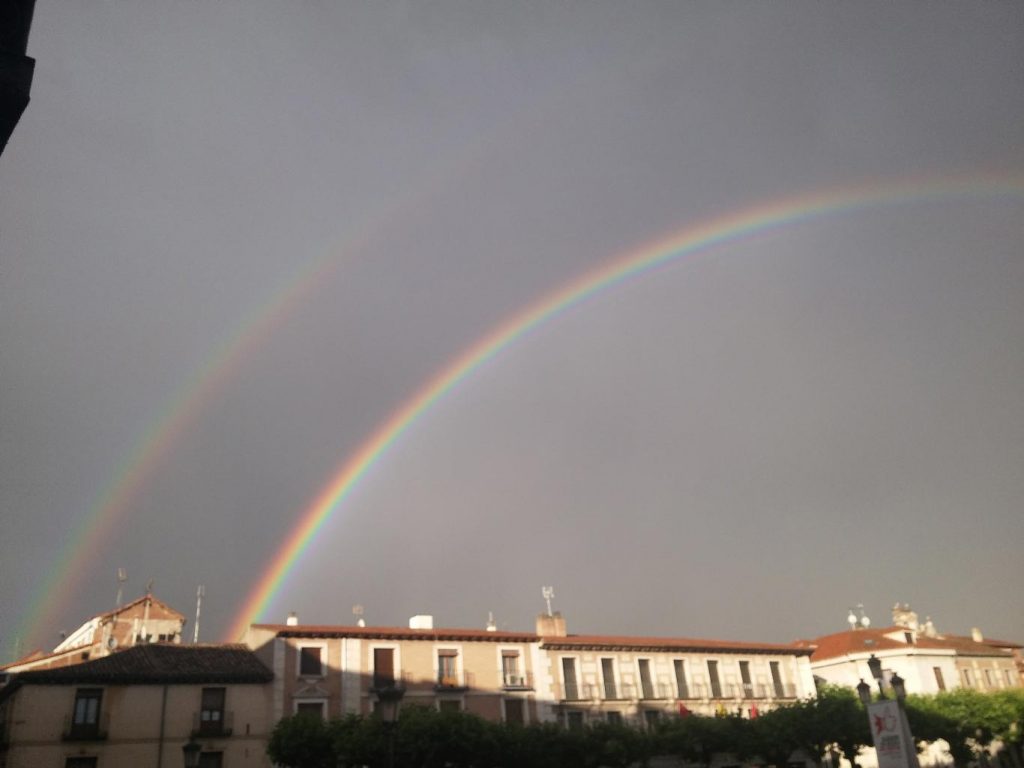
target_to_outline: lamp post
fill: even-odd
[[[191,738],[182,748],[185,768],[198,768],[202,746]]]
[[[882,671],[882,662],[872,653],[867,663],[872,676],[877,682],[881,699],[886,699],[884,688],[884,683]]]
[[[867,663],[872,675],[878,682],[880,700],[873,704],[871,700],[871,686],[862,678],[856,688],[858,695],[866,710],[880,768],[919,768],[914,739],[911,732],[905,709],[906,688],[904,679],[894,672],[889,679],[896,702],[888,699],[885,694],[880,661],[872,654]]]
[[[394,768],[395,736],[399,713],[399,705],[404,693],[403,689],[396,687],[389,687],[378,691],[378,710],[384,726],[387,743],[387,768]]]

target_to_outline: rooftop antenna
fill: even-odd
[[[197,588],[197,597],[194,628],[193,639],[193,644],[197,644],[199,640],[199,624],[202,598],[205,594],[205,586],[200,584]]]
[[[118,590],[117,591],[116,606],[119,611],[121,609],[123,600],[123,585],[126,583],[127,579],[126,569],[120,566],[117,571]]]
[[[547,615],[549,616],[553,615],[551,601],[555,595],[553,586],[542,586],[542,595],[546,602],[547,610]]]
[[[489,611],[488,614],[488,619],[486,629],[489,632],[496,632],[497,628],[493,613]]]
[[[155,581],[151,579],[147,584],[146,589],[146,595],[149,596],[152,594],[152,590],[154,582]]]
[[[362,627],[366,626],[365,620],[363,618],[364,608],[361,604],[357,604],[352,607],[352,612],[357,618],[357,626]]]

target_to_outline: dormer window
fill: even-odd
[[[914,644],[914,640],[913,633],[909,631],[904,632],[904,636],[906,643],[910,644]]]

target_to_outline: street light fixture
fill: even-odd
[[[865,707],[871,703],[871,687],[861,678],[859,683],[856,688],[860,700]]]
[[[182,747],[185,768],[198,768],[202,746],[191,739]]]
[[[901,706],[905,700],[906,696],[905,683],[904,679],[900,677],[897,673],[893,673],[890,679],[890,683],[897,699]]]
[[[886,699],[884,688],[884,684],[882,672],[882,662],[872,653],[867,661],[867,664],[872,675],[872,676],[877,682],[881,699]]]

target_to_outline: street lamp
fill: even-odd
[[[873,677],[877,682],[881,699],[886,699],[884,688],[882,670],[882,662],[873,654],[871,654],[867,662],[870,671]]]
[[[871,703],[871,687],[861,678],[859,683],[856,688],[860,700],[865,707]]]
[[[394,753],[395,734],[399,713],[399,705],[404,693],[403,688],[390,687],[378,690],[378,711],[384,726],[387,742],[387,768],[395,768]]]
[[[182,748],[185,768],[198,768],[202,746],[191,738]]]
[[[895,694],[896,698],[900,705],[902,707],[906,697],[905,682],[897,673],[893,673],[890,679],[890,683]]]

